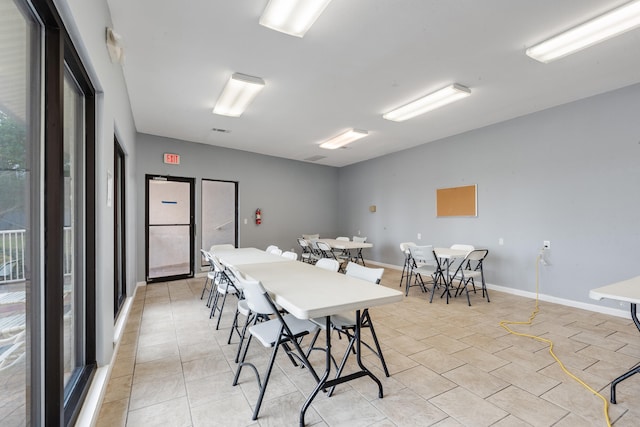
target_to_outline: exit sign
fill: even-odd
[[[179,154],[169,153],[164,153],[164,163],[167,164],[172,164],[176,165],[180,164],[180,156]]]

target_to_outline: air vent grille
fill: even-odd
[[[232,130],[217,128],[212,128],[212,131],[222,133],[230,133],[231,131]]]
[[[303,160],[307,161],[311,161],[313,162],[326,158],[326,156],[319,155],[315,155],[304,159]]]

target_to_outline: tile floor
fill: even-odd
[[[377,359],[369,352],[364,361],[384,383],[384,398],[378,398],[376,385],[365,377],[339,386],[331,398],[319,394],[306,415],[306,425],[319,426],[606,426],[603,401],[568,377],[549,354],[547,344],[507,333],[498,323],[502,320],[526,321],[534,307],[534,300],[493,291],[490,304],[478,294],[472,296],[472,306],[468,308],[465,298],[454,298],[448,306],[439,297],[429,304],[427,295],[412,287],[409,297],[398,303],[372,309],[372,316],[392,376],[385,378]],[[279,355],[258,420],[251,421],[252,408],[257,397],[258,385],[250,369],[243,370],[238,387],[231,386],[236,367],[234,360],[236,346],[226,343],[236,301],[228,301],[218,332],[200,296],[204,279],[190,279],[138,288],[100,413],[98,426],[298,426],[298,410],[314,383],[307,371],[293,367],[283,353]],[[516,330],[553,339],[555,352],[568,369],[608,399],[610,381],[640,361],[640,335],[630,320],[542,302],[539,314],[531,326],[513,326]],[[618,404],[609,406],[610,421],[616,426],[638,426],[640,422],[640,377],[632,377],[619,385],[617,391]],[[254,342],[247,360],[266,362],[269,353]],[[383,286],[398,287],[400,272],[387,269],[382,282]],[[312,363],[322,371],[324,358],[321,352],[314,352]],[[337,352],[346,340],[333,339]]]

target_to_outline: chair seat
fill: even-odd
[[[418,273],[422,275],[434,275],[438,270],[437,266],[434,265],[424,264],[418,267],[413,269],[414,274]]]
[[[454,278],[457,279],[462,279],[464,273],[464,278],[467,279],[472,278],[476,279],[481,277],[481,272],[476,270],[466,270],[462,271],[459,271],[454,274],[456,275],[450,275]]]
[[[282,325],[278,319],[274,319],[256,324],[249,328],[250,333],[266,347],[273,347],[279,338]],[[309,334],[315,331],[318,328],[316,324],[308,320],[299,319],[290,314],[288,314],[282,317],[294,336]]]

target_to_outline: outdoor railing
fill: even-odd
[[[26,230],[0,230],[0,284],[25,281],[25,238]],[[71,275],[73,271],[73,249],[72,231],[71,227],[64,227],[64,246],[63,261],[64,275],[67,276]]]

